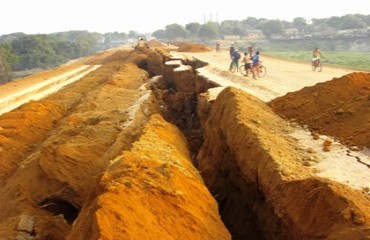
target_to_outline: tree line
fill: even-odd
[[[22,33],[16,33],[0,36],[0,83],[9,82],[13,77],[12,72],[33,69],[48,69],[62,64],[70,60],[89,55],[98,51],[113,47],[128,41],[128,39],[135,39],[142,34],[135,31],[130,31],[127,34],[123,32],[100,33],[84,31],[69,31],[49,34],[35,34],[29,35]],[[271,20],[263,18],[258,19],[253,17],[248,17],[243,20],[225,20],[220,23],[212,21],[202,24],[195,22],[186,24],[185,26],[175,23],[165,26],[165,29],[160,29],[155,31],[150,35],[164,41],[169,41],[179,39],[188,39],[201,42],[205,40],[222,39],[228,35],[245,36],[248,31],[257,29],[262,31],[267,38],[275,34],[282,34],[286,28],[296,28],[300,31],[308,34],[318,32],[327,32],[332,30],[361,29],[367,29],[370,25],[370,15],[353,14],[349,14],[339,17],[335,17],[308,20],[300,17],[293,19],[293,21]]]
[[[48,69],[62,64],[70,60],[89,55],[98,51],[112,47],[112,43],[124,39],[138,35],[135,31],[130,31],[129,34],[116,32],[103,34],[85,31],[70,31],[48,34],[33,34],[29,35],[22,33],[16,33],[0,36],[0,83],[4,83],[12,80],[14,71],[22,71],[34,69]]]
[[[183,38],[190,39],[194,38],[201,39],[221,39],[227,35],[245,36],[248,31],[257,29],[262,31],[267,38],[275,34],[282,34],[286,28],[296,28],[300,31],[309,34],[317,32],[323,32],[336,30],[359,29],[364,29],[370,26],[370,15],[354,14],[348,14],[340,17],[336,16],[328,18],[307,20],[307,19],[300,17],[295,18],[292,22],[280,20],[271,20],[264,18],[259,19],[252,17],[248,17],[243,20],[225,20],[220,23],[212,21],[202,24],[196,22],[187,24],[183,27],[182,25],[175,23],[168,25],[163,29],[154,31],[152,35],[159,39],[169,40],[179,38]]]

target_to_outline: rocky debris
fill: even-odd
[[[16,240],[28,240],[34,239],[35,234],[34,227],[35,220],[34,216],[26,215],[21,215],[20,220],[17,227],[18,234],[16,238]]]

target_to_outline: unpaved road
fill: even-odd
[[[321,82],[330,80],[336,77],[340,77],[347,74],[355,71],[355,70],[325,66],[325,64],[322,72],[312,72],[309,60],[307,64],[281,60],[261,55],[261,59],[267,70],[267,74],[265,77],[254,80],[250,77],[245,77],[238,73],[230,73],[228,69],[230,62],[228,51],[225,50],[218,53],[213,51],[212,52],[190,53],[179,53],[191,59],[193,57],[208,63],[211,65],[205,68],[205,69],[217,75],[225,76],[226,77],[240,87],[248,87],[245,90],[265,101],[269,101],[276,97],[284,95],[288,92],[291,92],[299,90],[306,86],[311,86]],[[225,85],[230,85],[230,83],[225,83]],[[204,71],[202,68],[201,75]]]

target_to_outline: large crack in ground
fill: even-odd
[[[290,125],[278,117],[260,100],[234,88],[225,88],[215,100],[211,95],[219,84],[197,74],[197,69],[207,64],[196,59],[190,60],[178,59],[166,61],[169,57],[161,50],[138,49],[140,50],[118,52],[99,62],[103,66],[82,79],[41,101],[32,102],[1,116],[1,147],[0,226],[0,237],[30,239],[221,239],[244,239],[360,239],[368,235],[368,198],[340,184],[311,176],[303,165],[305,157],[290,136]],[[22,123],[14,121],[15,117],[23,119]]]
[[[234,239],[305,239],[347,237],[354,238],[367,235],[368,227],[364,219],[357,222],[362,214],[368,197],[337,183],[315,177],[309,174],[309,170],[303,166],[309,157],[294,141],[288,134],[293,131],[288,123],[283,121],[273,114],[264,103],[239,91],[232,90],[228,93],[224,93],[220,101],[225,105],[214,106],[210,92],[204,91],[216,87],[217,84],[209,84],[208,79],[198,76],[187,76],[193,72],[183,67],[177,66],[182,72],[177,78],[172,75],[166,79],[171,79],[170,88],[171,100],[182,94],[178,89],[185,89],[180,85],[192,86],[203,83],[203,87],[193,88],[193,93],[198,95],[196,103],[180,97],[181,101],[165,100],[166,109],[172,109],[167,118],[186,132],[192,129],[178,123],[178,119],[187,119],[184,115],[184,105],[188,104],[196,109],[187,112],[192,114],[192,120],[196,116],[196,127],[201,126],[198,142],[202,145],[200,152],[196,153],[199,148],[194,149],[196,157],[195,164],[201,172],[206,184],[215,198],[219,203],[221,217],[231,233]],[[352,212],[350,218],[344,216],[341,200],[346,195],[345,211]],[[245,127],[233,132],[234,126],[243,125],[242,118],[251,121],[252,125],[246,123]],[[319,199],[329,198],[318,204],[311,196],[313,191]],[[288,196],[283,193],[290,188],[292,196]],[[353,224],[364,225],[353,231]],[[244,104],[240,104],[240,98],[249,99]],[[251,111],[239,111],[249,107]],[[292,202],[292,197],[301,200]],[[323,219],[324,223],[313,219]],[[197,66],[196,62],[188,65]],[[192,138],[188,138],[188,142],[192,142]],[[295,197],[295,193],[303,195]],[[309,207],[311,212],[306,212]],[[341,227],[335,226],[340,223]],[[250,107],[256,105],[260,107]]]

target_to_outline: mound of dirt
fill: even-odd
[[[164,47],[167,45],[155,39],[152,39],[148,41],[149,48],[150,47]]]
[[[183,42],[178,44],[179,48],[176,50],[179,52],[202,52],[213,51],[210,48],[200,44],[196,43]]]
[[[332,136],[336,138],[346,145],[355,145],[359,147],[370,147],[370,73],[365,73],[355,72],[323,83],[319,83],[311,87],[306,87],[299,91],[286,94],[285,96],[279,97],[269,102],[268,105],[277,113],[285,118],[295,121],[303,125],[307,125],[310,130],[323,134]]]

